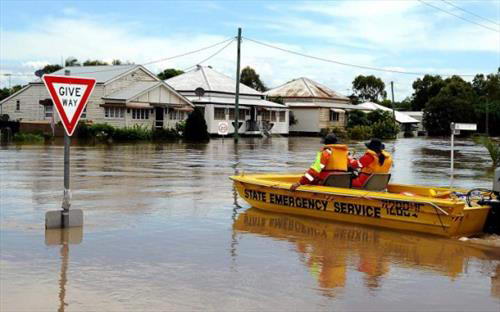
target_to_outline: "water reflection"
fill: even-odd
[[[80,244],[82,240],[83,234],[83,227],[75,227],[77,228],[63,229],[50,229],[45,231],[45,244],[48,246],[60,246],[60,256],[61,260],[59,284],[59,292],[58,296],[59,300],[59,304],[58,311],[63,312],[68,305],[66,298],[66,294],[67,274],[69,263],[69,244]]]
[[[391,270],[410,269],[421,273],[428,272],[446,277],[453,281],[468,271],[469,260],[480,259],[487,260],[498,259],[500,250],[469,246],[463,243],[447,239],[408,234],[356,226],[282,214],[261,211],[255,208],[250,208],[239,215],[233,224],[233,232],[241,234],[252,233],[290,242],[311,275],[316,279],[320,290],[327,296],[334,296],[344,288],[349,274],[361,273],[364,285],[367,290],[376,291],[383,287],[385,278],[391,275]],[[490,269],[492,295],[498,297],[499,280],[498,273],[500,263],[496,261],[496,268]]]

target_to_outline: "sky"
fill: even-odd
[[[375,75],[383,80],[390,95],[390,82],[394,81],[395,100],[401,100],[413,93],[412,82],[420,76],[363,69],[303,57],[258,44],[251,40],[333,61],[397,71],[449,75],[453,74],[468,75],[496,72],[500,65],[500,0],[434,0],[268,1],[48,1],[22,1],[0,0],[0,88],[27,83],[35,79],[33,72],[47,64],[59,64],[68,57],[74,57],[81,61],[96,59],[107,61],[118,59],[143,64],[210,46],[236,36],[238,27],[242,27],[241,65],[254,68],[268,87],[276,87],[298,77],[307,77],[321,83],[342,94],[351,95],[352,80],[358,75]],[[232,77],[236,75],[236,41],[228,42],[200,52],[146,65],[155,74],[166,68],[186,69],[201,63]],[[463,76],[469,81],[473,77]],[[201,62],[214,54],[209,60]]]

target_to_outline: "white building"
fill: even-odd
[[[82,66],[66,67],[52,74],[57,75],[65,75],[65,70],[69,70],[71,76],[90,78],[96,78],[96,85],[82,115],[82,119],[95,123],[106,123],[118,127],[123,127],[137,125],[144,125],[148,127],[171,128],[178,122],[185,119],[188,111],[192,111],[194,107],[191,102],[142,66],[138,65],[120,65],[116,66]],[[49,124],[53,114],[57,124],[58,117],[54,110],[52,101],[43,82],[39,79],[30,83],[19,91],[0,102],[2,114],[8,114],[11,120],[18,120],[22,123]]]
[[[404,112],[394,111],[394,115],[396,120],[400,126],[401,132],[406,133],[410,132],[416,134],[417,129],[419,124],[421,124],[421,120],[417,120]],[[393,109],[371,102],[367,102],[360,104],[356,105],[357,109],[365,111],[370,111],[379,110],[388,111],[392,113]]]
[[[347,122],[346,113],[346,109],[352,108],[350,104],[350,99],[338,93],[319,83],[307,78],[302,77],[270,90],[265,93],[270,98],[281,98],[293,115],[296,122],[290,126],[290,133],[319,134],[322,130],[330,129],[334,127],[344,128]]]
[[[204,110],[204,114],[207,124],[208,132],[213,135],[218,133],[218,126],[220,122],[224,121],[228,123],[229,127],[229,133],[234,133],[234,129],[233,125],[235,110],[235,97],[236,81],[229,77],[216,71],[210,67],[198,66],[196,68],[183,74],[171,78],[165,81],[165,82],[191,101],[196,107]],[[239,118],[240,124],[239,133],[245,135],[280,134],[287,135],[289,130],[288,121],[289,123],[288,109],[283,105],[265,100],[264,94],[246,86],[241,83],[239,87],[240,92],[239,103]]]

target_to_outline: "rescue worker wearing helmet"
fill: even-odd
[[[392,165],[392,158],[391,154],[385,151],[385,146],[380,139],[373,138],[369,143],[365,143],[367,149],[364,155],[359,160],[352,158],[349,159],[349,165],[352,169],[356,169],[360,170],[358,177],[352,180],[352,187],[362,187],[369,177],[371,175],[377,173],[385,174],[389,173]]]
[[[338,144],[338,140],[335,134],[329,134],[322,139],[324,145],[318,153],[317,152],[316,158],[312,165],[300,179],[299,182],[293,184],[289,189],[293,191],[302,185],[321,185],[332,172],[347,172],[348,168],[348,148],[346,145]]]

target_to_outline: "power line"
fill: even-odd
[[[213,54],[206,58],[194,65],[183,69],[183,71],[187,71],[188,70],[209,60],[219,54],[235,41],[234,37],[233,39],[220,49],[218,50]]]
[[[500,33],[500,30],[481,24],[453,13],[439,7],[433,5],[422,0],[416,0],[424,4],[437,10],[441,11],[445,13],[453,16],[465,21],[476,25],[481,27],[495,32]]]
[[[467,13],[476,17],[482,19],[498,26],[500,26],[500,23],[475,13],[465,9],[454,4],[450,1],[444,0],[440,0],[443,2],[444,2],[453,7]]]
[[[385,72],[402,74],[422,76],[431,73],[417,72],[412,72],[396,70],[375,67],[348,63],[343,62],[316,56],[314,56],[299,52],[283,48],[265,43],[252,39],[244,37],[244,39],[255,43],[264,46],[300,56],[325,62],[332,63],[339,65],[369,70]],[[443,76],[451,76],[455,75],[464,77],[468,76],[472,77],[476,75],[473,74],[436,74]]]

